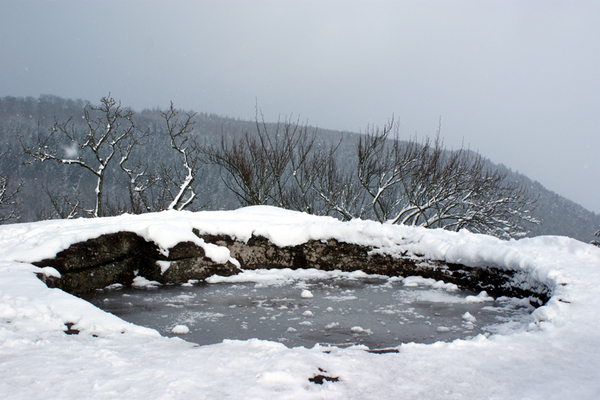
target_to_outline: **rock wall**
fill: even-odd
[[[263,237],[253,237],[245,243],[237,241],[226,235],[205,235],[194,231],[204,241],[229,248],[232,257],[238,260],[242,269],[290,268],[314,268],[323,270],[362,271],[369,274],[378,274],[390,276],[406,276],[417,275],[456,284],[475,291],[486,290],[491,296],[529,297],[539,306],[549,299],[549,290],[546,286],[524,289],[516,273],[490,268],[471,268],[465,266],[403,256],[395,257],[371,252],[371,247],[339,242],[333,239],[322,241],[311,240],[301,245],[289,247],[277,247]],[[132,232],[119,232],[74,244],[51,259],[43,260],[34,264],[41,267],[52,266],[61,273],[61,279],[42,277],[49,286],[57,287],[74,294],[81,294],[116,283],[131,284],[136,275],[162,283],[182,283],[192,279],[203,280],[214,274],[228,276],[241,272],[233,263],[218,264],[206,257],[202,248],[191,242],[180,243],[168,250],[168,256],[164,255],[154,243],[148,242]],[[169,263],[166,271],[161,270],[160,261]]]

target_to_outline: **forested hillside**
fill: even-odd
[[[6,194],[15,194],[10,201],[5,201],[0,210],[5,215],[14,211],[16,216],[8,221],[24,222],[42,219],[91,216],[97,208],[98,175],[102,174],[102,196],[101,215],[113,215],[125,212],[147,212],[170,208],[179,209],[231,209],[248,204],[266,203],[340,217],[376,218],[379,210],[382,214],[379,219],[389,220],[394,211],[389,207],[366,209],[364,197],[349,205],[350,193],[336,193],[335,187],[348,188],[351,183],[335,182],[356,175],[359,141],[365,146],[365,136],[306,127],[300,122],[283,116],[279,124],[263,122],[259,114],[256,121],[245,121],[183,110],[146,110],[135,112],[115,102],[111,110],[119,108],[121,114],[112,127],[101,123],[102,110],[100,106],[86,107],[88,101],[64,99],[46,95],[39,98],[0,97],[0,140],[2,144],[0,172],[5,179]],[[500,172],[505,182],[518,184],[519,190],[526,190],[528,198],[538,198],[531,214],[540,224],[522,223],[530,235],[563,235],[589,242],[600,225],[600,216],[593,213],[502,165],[494,165],[482,157],[482,168]],[[248,166],[236,164],[240,159],[222,158],[226,154],[235,154],[236,145],[258,145],[266,139],[274,149],[280,146],[283,153],[287,144],[279,139],[293,137],[295,149],[307,149],[290,155],[292,164],[316,152],[312,167],[297,168],[293,174],[273,180],[271,176],[260,176],[259,171],[275,171],[277,166],[269,165],[257,169],[256,159]],[[98,146],[97,153],[84,160],[82,151],[92,149],[74,138],[75,133],[93,130],[100,136],[109,131],[120,132],[134,126],[135,132],[114,145],[115,154]],[[280,183],[284,179],[301,183],[279,189],[270,187],[263,194],[267,182]],[[309,191],[307,182],[316,185],[329,185],[329,196],[323,190],[318,197]],[[322,173],[315,173],[319,162],[333,165],[326,183]],[[232,175],[226,166],[248,174],[247,192],[237,179],[244,179],[244,174]],[[335,199],[339,203],[346,201],[344,209],[333,207],[330,197],[335,194],[348,196]],[[276,153],[261,153],[261,158],[271,164],[277,160]],[[370,166],[381,164],[381,154],[373,152]],[[467,158],[475,159],[477,155],[467,154]],[[262,188],[254,193],[252,187]],[[442,158],[450,157],[444,152]]]

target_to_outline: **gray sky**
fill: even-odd
[[[168,105],[172,99],[176,107],[252,120],[256,99],[268,120],[291,113],[319,127],[358,132],[371,124],[383,125],[393,113],[400,121],[403,135],[434,135],[441,115],[443,139],[448,147],[461,147],[461,143],[542,183],[546,187],[600,214],[600,1],[325,1],[147,1],[56,1],[0,0],[0,96],[37,96],[47,94],[97,101],[109,93],[135,109]]]

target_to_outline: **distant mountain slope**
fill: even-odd
[[[539,195],[538,205],[534,215],[544,222],[537,226],[533,226],[529,236],[548,235],[559,235],[571,237],[584,242],[589,242],[594,239],[594,233],[600,229],[600,215],[594,213],[586,209],[580,205],[566,198],[546,189],[539,182],[533,182],[536,191]]]
[[[554,235],[571,237],[584,242],[588,243],[593,240],[594,234],[600,227],[600,216],[576,203],[560,195],[545,188],[541,183],[534,181],[522,174],[513,171],[502,164],[491,164],[507,174],[507,179],[521,182],[527,188],[538,197],[536,208],[533,214],[541,223],[538,226],[533,224],[528,226],[530,233],[526,236]]]
[[[56,119],[64,121],[71,117],[77,123],[83,123],[82,110],[87,102],[80,100],[72,100],[46,95],[39,98],[24,98],[8,97],[0,98],[0,139],[5,155],[0,162],[0,171],[14,182],[21,180],[26,183],[22,193],[22,209],[20,221],[31,221],[39,219],[43,210],[50,207],[49,198],[42,189],[42,184],[57,193],[72,193],[80,190],[84,198],[93,184],[87,175],[76,168],[50,164],[32,164],[25,168],[21,168],[27,160],[23,155],[20,140],[26,143],[36,139],[38,132],[46,132]],[[542,223],[530,226],[530,236],[545,235],[564,235],[586,242],[593,240],[593,235],[600,227],[600,216],[565,198],[544,188],[541,184],[511,170],[503,165],[496,165],[489,162],[491,166],[505,172],[508,180],[520,182],[538,196],[537,208],[534,214]],[[215,144],[220,142],[222,134],[237,135],[256,131],[256,122],[223,117],[199,112],[195,118],[194,130],[204,143]],[[205,204],[212,209],[230,209],[240,207],[237,199],[224,185],[217,167],[205,166],[197,182],[198,204]],[[174,155],[170,151],[166,136],[161,127],[162,121],[159,110],[144,110],[135,114],[136,124],[152,133],[148,144],[140,149],[142,153],[137,155],[140,159],[153,160],[167,160]],[[323,144],[338,143],[343,139],[336,153],[339,160],[344,160],[350,169],[356,157],[356,144],[360,134],[318,129],[317,142]],[[124,196],[115,178],[107,185],[116,203]],[[272,130],[275,124],[267,124]],[[317,129],[309,127],[309,133]]]

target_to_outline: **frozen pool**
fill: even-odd
[[[106,289],[84,298],[101,308],[133,323],[155,329],[165,336],[179,335],[186,340],[203,345],[221,342],[225,339],[245,339],[256,338],[281,342],[290,347],[300,346],[311,347],[317,343],[341,346],[361,344],[373,349],[386,348],[409,342],[427,343],[470,338],[479,334],[503,333],[516,329],[524,329],[530,321],[532,308],[526,300],[507,298],[493,299],[485,294],[458,290],[457,286],[418,277],[403,279],[340,273],[318,279],[307,276],[294,278],[292,272],[292,278],[268,283],[213,280],[218,283],[193,283],[155,287]]]

